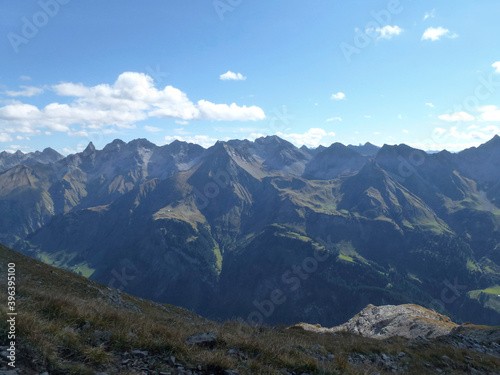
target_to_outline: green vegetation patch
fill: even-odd
[[[468,292],[468,297],[477,300],[484,306],[492,309],[500,313],[500,286],[496,285],[482,290],[476,290]]]
[[[358,254],[351,242],[341,241],[337,246],[339,252],[338,259],[346,262],[355,263],[362,263],[368,265],[370,264],[365,258]]]
[[[83,261],[78,263],[76,260],[79,254],[75,253],[68,253],[65,251],[61,251],[51,254],[44,252],[37,252],[36,257],[45,263],[52,266],[68,270],[88,278],[95,272],[95,269],[91,267],[88,263]]]

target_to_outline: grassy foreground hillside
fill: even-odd
[[[498,373],[500,358],[452,344],[453,339],[413,340],[394,338],[383,340],[369,339],[347,333],[321,334],[282,327],[250,327],[235,321],[219,324],[204,319],[188,311],[168,305],[162,305],[128,295],[67,271],[54,268],[20,254],[0,245],[0,309],[2,316],[0,323],[0,372],[8,370],[5,352],[9,341],[7,337],[7,264],[16,263],[16,306],[18,314],[16,328],[16,373],[21,374],[105,374],[363,374],[390,373],[423,374],[440,372],[450,374],[474,373],[491,374]],[[196,343],[187,339],[199,333],[210,333]]]

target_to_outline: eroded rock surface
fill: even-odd
[[[391,305],[379,306],[369,305],[359,313],[347,322],[339,326],[331,328],[326,328],[316,325],[301,323],[296,326],[304,329],[310,331],[329,333],[344,331],[361,335],[367,337],[381,339],[397,336],[413,339],[418,337],[433,338],[449,334],[453,328],[458,327],[458,325],[452,322],[449,317],[442,315],[430,310],[417,305],[409,304],[403,305]]]

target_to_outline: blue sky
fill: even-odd
[[[428,150],[445,149],[454,151],[483,143],[500,131],[500,75],[499,24],[500,5],[498,1],[440,1],[390,0],[328,1],[194,0],[108,1],[42,0],[0,3],[0,150],[26,152],[51,147],[65,154],[80,151],[91,141],[99,148],[117,138],[127,141],[137,138],[146,138],[159,145],[179,139],[209,146],[217,140],[240,139],[276,134],[300,146],[314,147],[338,142],[356,144],[368,141],[379,145],[405,143]]]

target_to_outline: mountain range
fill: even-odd
[[[453,154],[446,151],[430,154],[406,145],[348,146],[338,143],[315,149],[299,148],[277,136],[220,142],[209,148],[178,141],[160,147],[142,138],[128,143],[116,140],[98,151],[91,142],[83,152],[63,157],[48,149],[25,158],[0,153],[0,242],[48,264],[72,271],[137,296],[185,307],[212,319],[240,318],[251,324],[290,324],[302,321],[331,326],[345,322],[368,304],[378,305],[416,303],[453,317],[453,321],[495,325],[500,321],[500,173],[500,137],[496,136],[481,146]]]

